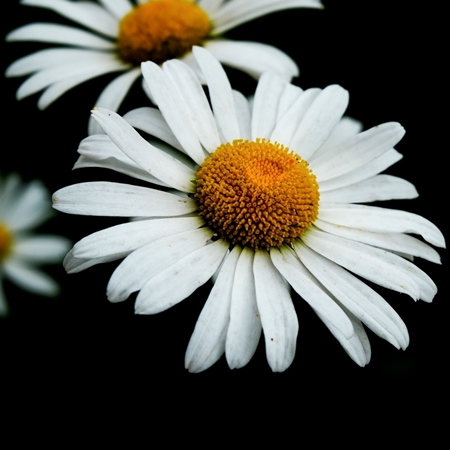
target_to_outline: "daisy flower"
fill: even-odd
[[[139,108],[121,117],[111,111],[96,107],[92,114],[107,134],[90,136],[80,143],[77,167],[107,167],[149,183],[152,187],[106,182],[89,182],[66,187],[53,194],[54,208],[67,213],[100,216],[138,217],[133,221],[97,232],[79,241],[64,259],[66,271],[76,273],[96,264],[124,258],[108,282],[107,295],[110,302],[121,302],[137,291],[135,310],[138,314],[156,314],[179,303],[214,276],[214,285],[201,313],[187,349],[185,364],[191,373],[207,369],[225,353],[230,368],[241,368],[251,360],[263,331],[268,362],[273,371],[284,371],[294,359],[299,321],[289,292],[292,287],[312,308],[355,362],[362,367],[370,361],[370,345],[363,325],[398,348],[406,349],[409,340],[406,326],[390,305],[360,278],[430,303],[437,290],[431,279],[410,261],[415,255],[439,264],[439,254],[412,233],[441,248],[445,245],[442,233],[428,220],[412,213],[360,204],[380,200],[415,198],[418,194],[411,182],[380,173],[402,157],[394,148],[405,132],[398,123],[386,123],[360,133],[360,123],[342,116],[348,104],[348,92],[337,85],[303,91],[270,72],[260,78],[252,104],[240,93],[232,89],[220,63],[206,49],[194,46],[193,53],[207,83],[209,98],[191,68],[179,60],[166,61],[161,67],[149,61],[142,65],[144,79],[158,108]],[[135,128],[156,137],[147,142]]]
[[[44,109],[68,90],[92,78],[112,72],[124,72],[105,87],[95,104],[116,111],[133,83],[141,74],[140,63],[148,60],[159,64],[169,59],[180,58],[191,64],[196,64],[191,53],[192,45],[202,45],[215,55],[222,63],[243,71],[258,79],[263,71],[272,70],[289,80],[298,74],[298,69],[294,61],[283,52],[272,46],[255,42],[225,40],[221,37],[223,33],[255,18],[277,11],[293,8],[324,8],[319,0],[135,0],[99,0],[95,2],[76,2],[65,0],[22,0],[22,4],[50,9],[76,23],[83,28],[51,23],[32,23],[16,29],[6,36],[7,41],[36,41],[58,44],[62,47],[41,50],[17,60],[6,71],[7,77],[31,75],[18,89],[16,98],[21,99],[44,89],[37,106]],[[101,129],[91,119],[88,134],[99,133]]]
[[[32,236],[31,230],[46,221],[52,214],[49,191],[38,181],[34,181],[23,187],[17,174],[13,174],[2,180],[0,177],[0,316],[6,315],[8,310],[5,295],[2,288],[2,279],[4,275],[20,287],[33,293],[48,296],[57,296],[59,288],[55,281],[36,268],[37,265],[52,263],[60,263],[70,247],[70,242],[62,237],[51,235]]]

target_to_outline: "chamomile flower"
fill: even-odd
[[[402,157],[394,148],[405,132],[398,123],[386,123],[360,133],[360,123],[343,117],[348,103],[348,92],[338,85],[304,91],[270,72],[260,77],[252,105],[241,93],[233,91],[221,65],[206,49],[194,46],[193,53],[207,83],[209,99],[192,69],[178,59],[165,62],[161,67],[148,61],[142,65],[143,76],[159,109],[147,107],[131,111],[122,118],[113,112],[99,107],[91,113],[107,134],[90,136],[81,142],[76,167],[107,167],[151,184],[147,187],[107,182],[88,182],[63,188],[54,194],[54,208],[67,213],[100,216],[138,217],[134,221],[96,232],[77,243],[64,260],[66,270],[71,274],[97,264],[124,258],[108,282],[107,295],[110,302],[121,302],[136,292],[135,312],[139,314],[157,314],[179,303],[214,276],[214,285],[199,317],[187,349],[185,363],[191,373],[207,369],[225,353],[230,368],[241,368],[251,360],[263,332],[268,362],[273,371],[284,371],[292,363],[296,349],[298,320],[290,293],[289,285],[309,304],[355,362],[361,366],[369,363],[371,352],[364,325],[399,349],[408,347],[409,338],[406,326],[390,305],[362,279],[430,303],[438,290],[430,278],[409,260],[416,256],[439,263],[439,254],[412,233],[441,248],[445,245],[443,235],[430,221],[409,212],[364,205],[372,201],[416,198],[417,192],[409,181],[380,173]],[[134,128],[156,137],[147,142]]]
[[[46,296],[54,296],[58,294],[59,288],[56,282],[36,267],[41,264],[60,263],[70,247],[70,242],[63,237],[52,235],[33,235],[31,231],[49,218],[52,213],[49,192],[40,182],[36,181],[23,185],[17,175],[13,174],[0,181],[0,316],[6,315],[8,311],[6,299],[2,286],[3,277],[7,278],[22,288],[33,293]]]
[[[323,8],[320,0],[139,0],[99,0],[95,2],[77,2],[65,0],[22,0],[22,4],[50,9],[76,23],[78,27],[47,23],[32,23],[19,28],[8,34],[6,39],[10,41],[37,41],[61,45],[39,51],[24,57],[11,64],[5,73],[7,77],[31,75],[17,90],[17,98],[21,99],[44,89],[37,106],[44,109],[68,90],[92,78],[113,72],[123,72],[106,86],[95,104],[116,111],[133,83],[141,74],[140,63],[148,60],[159,64],[171,58],[180,58],[195,65],[191,52],[192,45],[203,45],[223,63],[246,72],[257,79],[263,71],[271,70],[289,80],[298,74],[298,69],[294,61],[283,52],[272,46],[255,42],[227,40],[221,37],[223,33],[255,18],[277,11],[293,8]],[[94,121],[90,121],[89,134],[101,132]]]

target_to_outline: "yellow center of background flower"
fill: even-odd
[[[146,61],[152,61],[158,64],[170,59],[179,57],[190,51],[193,45],[201,45],[211,29],[211,22],[206,12],[193,1],[187,0],[152,0],[136,7],[120,20],[118,42],[119,52],[124,60],[136,64]]]
[[[315,176],[309,168],[307,163],[296,154],[280,144],[260,139],[253,141],[236,140],[222,145],[205,160],[197,172],[197,188],[195,196],[199,206],[199,214],[205,218],[209,226],[223,239],[233,244],[246,245],[256,249],[268,249],[292,242],[302,234],[317,219],[319,204],[319,187]]]
[[[4,260],[9,253],[12,247],[12,235],[11,233],[6,226],[1,223],[0,224],[0,263]]]

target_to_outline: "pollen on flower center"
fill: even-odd
[[[296,154],[280,144],[261,139],[254,141],[237,140],[222,145],[205,160],[197,172],[197,187],[195,196],[198,202],[199,214],[205,218],[209,226],[222,238],[233,244],[246,245],[256,249],[268,249],[292,242],[302,234],[317,219],[319,204],[319,187],[315,176],[309,168],[307,163]]]
[[[12,237],[11,233],[6,226],[4,226],[1,222],[0,224],[0,263],[3,261],[10,251],[12,246]]]
[[[169,59],[180,57],[190,50],[195,45],[200,45],[210,32],[211,22],[207,14],[196,2],[189,0],[151,0],[146,3],[139,5],[121,19],[119,26],[118,46],[121,57],[125,60],[135,64],[145,61],[152,61],[159,64]]]

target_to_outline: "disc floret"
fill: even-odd
[[[1,223],[0,224],[0,263],[5,259],[10,252],[12,247],[12,241],[13,241],[11,232],[9,230],[6,226]]]
[[[255,249],[268,249],[290,243],[301,236],[317,217],[319,204],[319,187],[315,176],[309,168],[307,163],[294,152],[280,144],[257,138],[255,141],[239,140],[221,145],[203,163],[197,173],[197,188],[195,196],[198,202],[199,214],[205,218],[209,226],[216,232],[218,236],[234,245],[249,246]]]
[[[211,30],[211,22],[209,16],[196,2],[189,0],[151,0],[146,3],[137,6],[121,19],[119,26],[118,47],[119,53],[124,60],[136,64],[146,61],[152,61],[158,64],[170,59],[179,57],[190,51],[193,45],[201,45]]]

